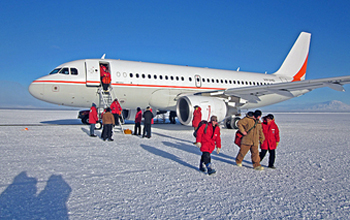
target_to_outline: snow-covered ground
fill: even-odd
[[[151,139],[143,139],[137,136],[123,135],[118,129],[114,136],[115,142],[104,142],[99,138],[88,137],[88,126],[82,125],[76,117],[78,111],[66,110],[0,110],[0,219],[283,219],[348,219],[350,212],[350,141],[349,133],[350,113],[331,114],[325,113],[314,114],[306,113],[275,113],[276,121],[281,131],[281,141],[277,151],[276,170],[266,168],[268,157],[262,163],[266,170],[258,171],[252,169],[250,154],[246,156],[242,167],[236,167],[234,159],[239,149],[232,142],[235,130],[221,129],[222,143],[222,152],[218,155],[213,151],[212,162],[218,174],[210,176],[200,173],[198,169],[200,154],[199,149],[193,145],[192,128],[180,125],[156,124],[152,127],[153,135]],[[133,129],[133,124],[128,124],[123,127]]]

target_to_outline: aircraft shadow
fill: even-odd
[[[0,219],[69,219],[68,210],[66,204],[72,190],[70,186],[65,182],[61,175],[51,175],[44,190],[37,195],[36,196],[37,189],[36,185],[38,181],[36,178],[28,177],[26,172],[24,171],[14,178],[13,183],[4,190],[0,196]]]
[[[96,130],[95,128],[95,134],[99,137],[101,138],[102,134],[102,129],[100,130]],[[90,130],[83,127],[80,129],[87,134],[89,137],[90,135]]]
[[[166,146],[181,150],[186,152],[195,154],[200,156],[201,154],[200,150],[194,145],[185,145],[181,143],[173,143],[164,141],[163,144]],[[211,154],[212,159],[216,160],[230,164],[235,164],[235,158],[230,156],[225,155],[221,153],[218,156],[214,151],[213,154]],[[230,159],[232,160],[229,160],[221,158],[222,157],[224,157]]]
[[[193,141],[190,141],[186,139],[177,138],[172,136],[166,135],[160,133],[154,132],[151,133],[154,134],[155,134],[159,136],[169,138],[180,141],[188,143],[192,143],[196,140],[194,138]]]
[[[147,145],[141,144],[140,146],[147,151],[155,155],[165,158],[169,159],[182,165],[188,167],[192,169],[198,170],[198,168],[182,160],[178,157],[172,154],[168,153],[164,151]]]
[[[43,124],[58,125],[82,125],[82,122],[78,119],[63,119],[61,120],[55,120],[49,121],[45,121],[39,122]]]

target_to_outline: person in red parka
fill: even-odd
[[[206,172],[206,168],[209,175],[210,175],[216,172],[212,167],[211,164],[211,158],[210,154],[214,151],[215,147],[217,148],[217,154],[219,154],[221,148],[221,144],[220,129],[218,125],[217,118],[216,116],[211,116],[210,122],[203,124],[198,128],[196,140],[196,146],[200,148],[200,150],[202,153],[199,170],[203,172]]]
[[[122,120],[121,116],[122,110],[122,108],[119,102],[118,103],[118,99],[116,97],[110,107],[110,108],[115,120],[115,124],[118,125],[119,125],[119,120],[122,124],[123,123]]]
[[[279,129],[277,125],[274,120],[274,116],[271,114],[269,114],[263,118],[262,128],[265,138],[264,142],[261,144],[260,149],[261,147],[261,152],[259,153],[260,159],[261,162],[269,150],[269,158],[268,167],[274,169],[275,155],[275,150],[277,147],[280,140],[279,131]]]
[[[94,133],[95,128],[95,124],[96,124],[98,120],[98,116],[97,112],[96,105],[95,103],[92,103],[92,108],[91,106],[89,116],[90,132],[90,136],[92,137],[96,137],[96,135]]]
[[[195,107],[194,105],[194,109],[195,109],[193,113],[192,127],[194,127],[194,130],[198,130],[197,129],[199,123],[202,119],[201,109],[200,107],[196,105]]]
[[[102,64],[100,64],[100,73],[101,83],[104,91],[107,92],[108,92],[108,88],[110,84],[111,80],[111,75],[108,70],[106,66]]]
[[[135,122],[134,131],[133,135],[141,135],[141,125],[142,115],[142,111],[140,107],[137,107],[137,112],[135,116]]]

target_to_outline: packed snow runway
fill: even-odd
[[[1,109],[0,114],[0,219],[274,219],[278,218],[305,219],[348,219],[350,212],[350,141],[349,133],[350,113],[275,113],[276,122],[280,128],[281,140],[277,149],[275,170],[266,168],[268,157],[261,161],[266,170],[260,171],[253,170],[249,152],[243,162],[243,167],[237,167],[234,160],[239,148],[233,144],[234,130],[221,128],[222,149],[219,155],[213,152],[212,161],[217,174],[209,176],[197,171],[201,153],[193,144],[192,128],[180,125],[162,124],[152,125],[152,139],[122,134],[117,128],[114,136],[115,142],[105,142],[98,138],[88,137],[89,127],[77,120],[77,110],[13,110]],[[127,124],[123,127],[133,130],[133,124]],[[101,131],[95,131],[100,136]]]

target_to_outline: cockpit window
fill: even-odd
[[[75,68],[70,68],[71,74],[72,75],[78,75],[78,70]]]
[[[69,75],[69,68],[62,68],[59,72],[60,74],[64,74]]]
[[[55,69],[49,73],[49,75],[58,73],[61,69],[62,68],[57,68]]]

